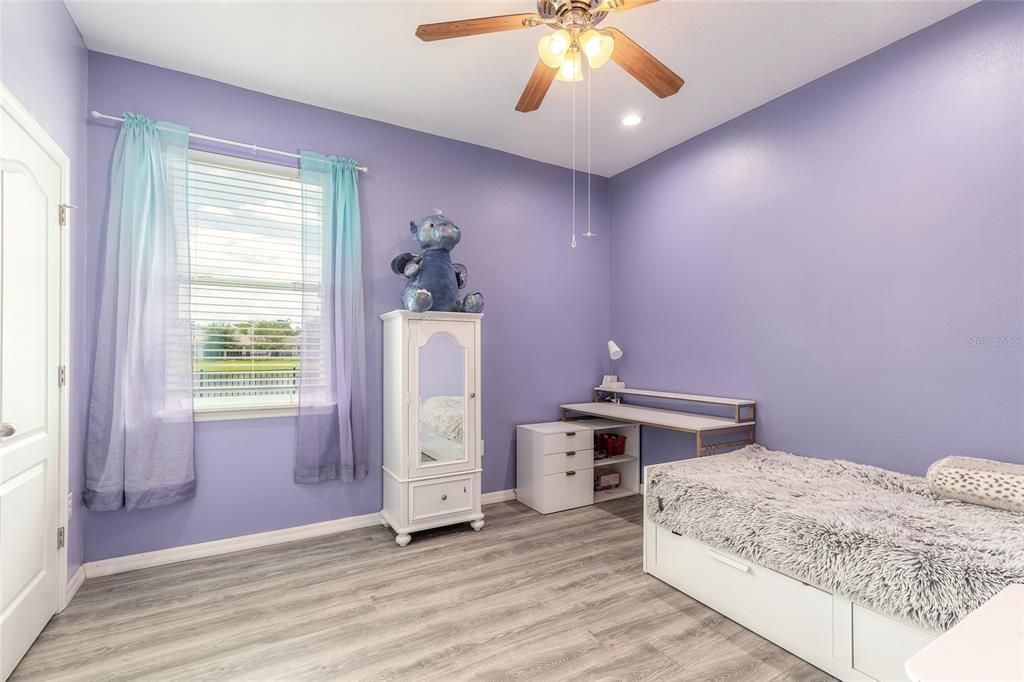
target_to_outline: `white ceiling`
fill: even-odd
[[[287,98],[473,143],[568,167],[571,161],[571,84],[556,81],[539,111],[522,115],[513,108],[536,61],[536,41],[548,30],[543,27],[425,44],[413,36],[417,24],[534,10],[531,0],[425,2],[260,1],[66,0],[89,48]],[[595,72],[592,82],[592,155],[594,172],[608,177],[973,4],[968,1],[932,1],[694,2],[665,1],[610,16],[602,25],[620,28],[686,79],[679,94],[661,101],[611,63]],[[585,167],[586,83],[577,84],[578,163]],[[635,129],[622,128],[620,118],[629,111],[645,117]]]

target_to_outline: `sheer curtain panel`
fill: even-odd
[[[364,479],[368,473],[364,312],[361,230],[356,162],[303,151],[300,164],[303,204],[302,246],[303,281],[299,400],[294,480],[299,483],[313,483],[335,479],[346,481]]]
[[[182,501],[194,495],[191,323],[189,309],[187,172],[188,130],[169,123],[156,124],[144,116],[126,113],[112,161],[105,255],[87,438],[85,502],[90,510],[144,509]]]

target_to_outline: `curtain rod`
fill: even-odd
[[[299,159],[300,155],[294,153],[231,140],[190,132],[190,137],[243,148],[256,152],[257,151],[265,153],[275,154],[289,157]],[[124,118],[120,116],[114,116],[101,113],[93,109],[90,113],[93,118],[123,122]],[[364,172],[368,172],[367,166],[356,166],[357,170]]]

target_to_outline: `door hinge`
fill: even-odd
[[[66,366],[61,364],[58,368],[58,386],[62,387],[66,385],[67,377]]]
[[[60,549],[64,548],[65,544],[65,527],[59,527],[57,530],[57,548]]]
[[[72,204],[63,203],[58,205],[59,212],[58,214],[59,220],[59,224],[63,227],[67,225],[68,209],[78,207]]]

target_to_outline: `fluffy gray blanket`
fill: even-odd
[[[944,631],[1011,583],[1024,583],[1024,513],[1011,512],[940,498],[929,492],[924,479],[845,461],[805,458],[752,445],[735,452],[657,466],[650,470],[646,513],[653,522],[776,571],[843,596],[872,609],[926,628]]]

